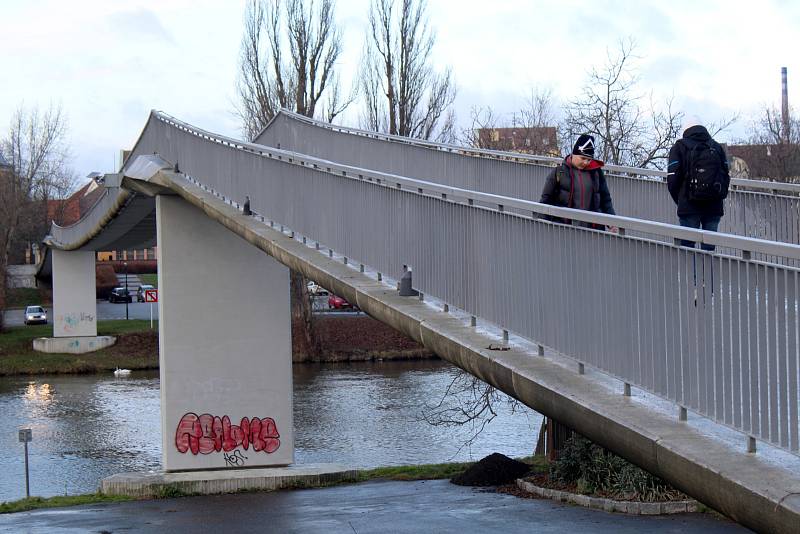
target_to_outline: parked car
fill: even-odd
[[[145,291],[155,289],[153,285],[145,284],[141,284],[137,291],[136,296],[137,302],[145,302]]]
[[[307,283],[308,293],[314,296],[328,296],[329,292],[314,281],[310,281]]]
[[[328,301],[329,308],[334,309],[347,309],[353,307],[347,300],[342,297],[335,295],[330,295]]]
[[[108,300],[110,303],[121,302],[132,302],[132,297],[127,289],[123,287],[116,287],[110,292]]]
[[[43,307],[39,306],[27,306],[25,311],[24,322],[25,325],[36,324],[47,324],[47,315],[46,311]]]

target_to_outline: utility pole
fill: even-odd
[[[128,291],[128,266],[127,261],[124,262],[125,276],[125,295],[126,317],[126,322],[129,318],[129,309],[128,311],[129,299],[130,297]]]

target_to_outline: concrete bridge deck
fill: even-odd
[[[321,252],[291,236],[273,229],[256,218],[242,215],[240,210],[200,187],[180,174],[161,169],[140,187],[126,178],[126,186],[144,191],[170,190],[201,210],[209,217],[288,267],[316,281],[352,302],[373,317],[397,328],[442,357],[543,414],[563,422],[592,440],[669,482],[681,490],[747,526],[762,532],[795,532],[800,522],[800,458],[776,449],[767,449],[758,454],[747,453],[733,435],[722,429],[710,431],[711,423],[705,420],[693,424],[679,421],[676,413],[670,413],[668,403],[661,404],[651,396],[641,393],[628,397],[622,395],[622,383],[590,369],[586,375],[578,374],[576,362],[556,355],[538,356],[535,346],[514,337],[508,351],[488,350],[500,342],[497,330],[470,327],[469,317],[455,312],[445,313],[431,303],[412,297],[400,297],[393,286]]]

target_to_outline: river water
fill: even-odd
[[[455,368],[440,361],[294,365],[295,463],[333,462],[363,468],[382,466],[476,460],[496,451],[513,457],[531,454],[542,417],[524,407],[513,409],[504,395],[494,405],[499,412],[472,444],[463,445],[475,431],[469,424],[459,427],[432,426],[421,415],[437,404],[456,373]],[[6,419],[0,434],[0,502],[25,496],[24,448],[18,441],[18,428],[32,428],[33,440],[29,445],[31,495],[47,496],[94,492],[102,478],[118,472],[159,470],[161,458],[159,381],[157,372],[135,372],[127,379],[106,375],[63,375],[0,378],[0,411]]]

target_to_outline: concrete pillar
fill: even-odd
[[[95,261],[95,252],[91,250],[85,251],[65,251],[52,249],[53,293],[53,315],[54,337],[72,337],[97,336],[96,305]]]
[[[157,218],[159,309],[159,325],[163,468],[168,471],[286,465],[294,462],[290,313],[288,269],[211,219],[179,197],[157,196]]]

